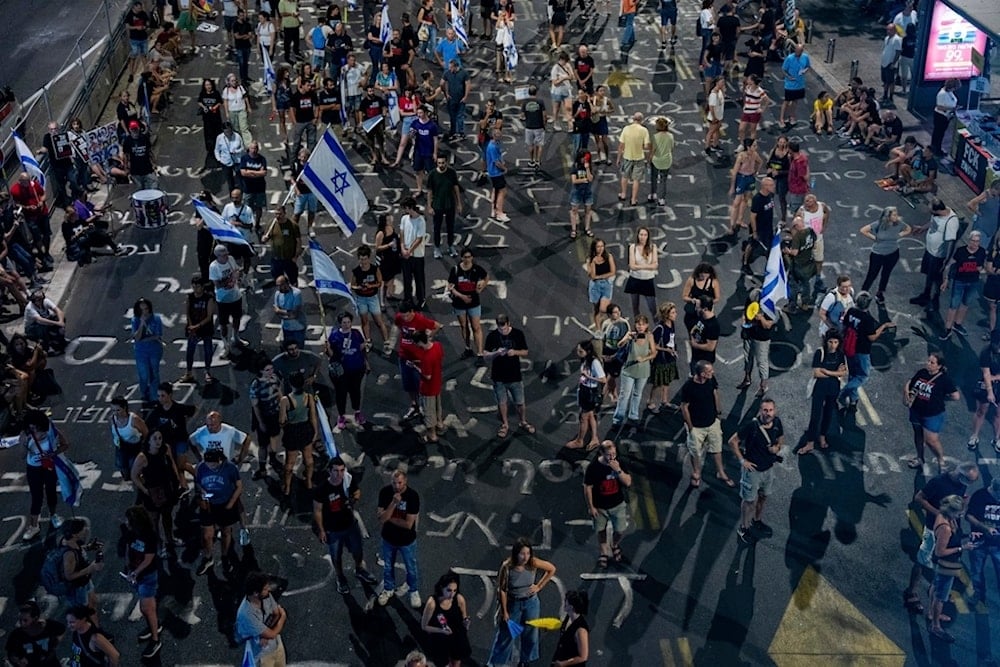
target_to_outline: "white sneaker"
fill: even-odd
[[[40,528],[37,526],[29,526],[25,531],[22,536],[22,540],[27,541],[31,540],[37,536],[40,532]]]
[[[389,590],[384,590],[377,596],[377,602],[379,606],[386,606],[391,598],[393,591]]]
[[[56,514],[52,514],[50,518],[50,523],[54,529],[59,529],[63,525],[64,521],[60,515]]]
[[[439,248],[435,247],[433,253],[434,260],[435,259],[440,259],[442,258],[442,254]]]
[[[409,596],[410,606],[415,609],[419,609],[422,605],[421,595],[416,591],[412,591]]]
[[[505,214],[501,213],[494,216],[497,221],[505,223],[510,221],[511,219],[510,217]]]
[[[410,591],[409,587],[407,583],[403,583],[402,585],[396,588],[394,592],[397,597],[402,597],[409,593]]]

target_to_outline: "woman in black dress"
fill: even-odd
[[[179,496],[181,472],[168,446],[165,446],[163,434],[159,429],[153,429],[149,434],[143,450],[136,458],[131,470],[131,479],[139,495],[140,503],[148,513],[152,526],[157,527],[162,524],[162,545],[173,545],[173,529],[172,510]]]
[[[826,437],[837,403],[837,397],[840,391],[840,380],[847,375],[846,359],[841,349],[841,334],[832,328],[824,337],[823,347],[815,351],[812,363],[812,371],[814,382],[812,393],[810,421],[807,430],[806,443],[796,452],[800,455],[813,451],[817,438],[821,449],[826,449],[828,445]]]
[[[206,168],[214,159],[214,150],[217,137],[222,133],[222,125],[223,121],[221,107],[222,102],[221,95],[214,81],[206,77],[203,82],[197,101],[198,111],[202,118],[204,143],[207,154],[206,159]]]
[[[426,600],[420,626],[431,638],[431,651],[433,663],[438,665],[446,663],[451,667],[460,667],[463,660],[470,658],[472,653],[467,631],[470,622],[465,599],[459,592],[459,576],[450,571],[435,582],[433,595]]]
[[[589,606],[588,594],[584,591],[570,591],[565,594],[564,609],[566,615],[563,620],[561,632],[551,665],[555,667],[586,666],[589,655],[589,626],[585,617]]]
[[[400,239],[394,227],[392,215],[388,214],[379,215],[377,231],[375,239],[375,248],[378,265],[383,280],[382,309],[385,313],[387,300],[398,300],[394,295],[395,282],[394,278],[400,271],[401,267],[400,250]]]

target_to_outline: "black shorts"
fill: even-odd
[[[727,62],[734,60],[736,45],[737,45],[736,41],[723,41],[721,44],[722,59]]]
[[[252,411],[252,430],[257,434],[259,442],[262,446],[266,446],[266,441],[282,432],[279,422],[279,417],[277,413],[273,414],[263,413],[263,423],[259,420],[255,411]]]
[[[894,84],[896,73],[896,66],[889,66],[887,67],[881,67],[881,81],[884,86],[889,86]]]
[[[233,302],[222,302],[218,303],[218,310],[219,320],[223,322],[234,321],[238,327],[243,315],[243,298]]]
[[[784,101],[788,102],[797,101],[805,98],[805,89],[790,90],[786,89],[784,91]]]
[[[239,522],[240,518],[240,510],[238,504],[231,508],[226,508],[225,504],[219,504],[215,505],[209,504],[207,510],[203,507],[199,513],[200,525],[203,527],[209,527],[216,526],[221,528],[225,528],[233,525]]]
[[[502,174],[498,176],[490,176],[490,182],[495,193],[506,188],[507,186],[505,178]]]
[[[316,435],[311,422],[306,421],[304,422],[289,422],[285,424],[282,434],[282,445],[286,450],[295,451],[300,451],[313,443]]]

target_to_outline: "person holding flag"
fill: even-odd
[[[750,220],[750,237],[746,242],[743,254],[743,273],[752,274],[752,266],[757,257],[768,257],[768,268],[771,264],[770,255],[777,249],[778,262],[781,266],[781,272],[784,276],[783,265],[781,261],[780,238],[775,236],[774,225],[774,195],[776,187],[774,178],[766,177],[761,180],[759,191],[751,199]],[[781,296],[787,298],[787,285]],[[772,243],[778,238],[778,246]]]
[[[331,131],[327,130],[321,138],[299,177],[307,183],[311,191],[323,205],[346,236],[353,234],[369,206],[365,194],[354,175],[350,160]],[[350,293],[345,286],[344,294],[349,297]]]

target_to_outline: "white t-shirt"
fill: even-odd
[[[935,258],[942,258],[947,243],[957,240],[958,234],[959,220],[952,210],[945,216],[932,215],[930,225],[927,230],[925,240],[925,250]]]
[[[958,104],[958,100],[954,93],[942,87],[936,95],[936,102],[935,111],[950,118]]]
[[[46,297],[43,301],[43,307],[42,312],[38,310],[33,302],[29,301],[25,309],[24,316],[24,322],[25,326],[36,324],[40,318],[56,320],[56,304]]]
[[[203,425],[191,434],[190,439],[203,454],[210,449],[221,450],[229,461],[233,458],[234,450],[238,451],[247,436],[247,434],[226,423],[222,423],[219,432],[215,433],[209,432],[208,427]]]
[[[233,202],[228,202],[222,210],[221,217],[225,220],[235,225],[240,233],[247,241],[252,243],[253,238],[254,215],[251,208],[244,203],[237,207]],[[237,217],[238,224],[232,220]]]
[[[847,297],[840,297],[839,291],[833,290],[826,294],[820,305],[820,313],[825,312],[829,315],[835,301],[839,298],[843,307],[838,313],[836,317],[842,317],[845,312],[854,306],[854,291],[853,287]],[[821,318],[818,328],[819,335],[823,337],[830,328],[825,319]]]
[[[271,47],[275,33],[275,28],[272,22],[268,22],[264,23],[258,22],[255,32],[257,36],[259,44],[263,47]]]
[[[710,120],[719,121],[723,120],[725,101],[725,96],[723,91],[719,91],[713,90],[709,96],[709,114]]]
[[[709,32],[713,31],[715,27],[715,23],[712,9],[708,8],[700,10],[699,18],[703,34],[706,30]]]
[[[560,94],[571,95],[572,91],[571,84],[573,80],[573,70],[567,65],[565,66],[558,62],[552,66],[550,74],[550,80],[551,86],[550,90]],[[567,76],[570,78],[567,80],[562,80]],[[554,83],[561,80],[561,84]]]
[[[223,264],[216,259],[209,266],[209,279],[216,285],[215,292],[217,303],[234,303],[242,297],[238,281],[239,269],[235,260],[230,256],[227,262]]]
[[[426,223],[424,217],[420,215],[413,216],[407,215],[402,215],[401,222],[401,228],[404,247],[409,248],[419,238],[425,240],[417,246],[411,255],[416,258],[421,258],[425,256],[425,249],[427,242]]]
[[[902,40],[898,34],[885,37],[881,56],[880,67],[888,67],[892,65],[901,49]]]
[[[228,85],[222,89],[222,98],[226,103],[228,112],[237,112],[246,110],[246,91],[241,85],[234,89]]]

